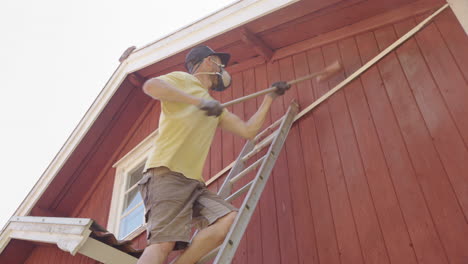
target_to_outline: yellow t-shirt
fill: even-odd
[[[152,150],[146,162],[144,171],[150,168],[162,166],[168,167],[172,171],[181,173],[187,177],[198,180],[203,182],[202,173],[203,167],[218,124],[226,110],[224,110],[220,117],[207,116],[204,111],[200,110],[197,106],[181,103],[161,101],[161,113],[159,123],[159,130]],[[157,77],[157,79],[163,80],[186,93],[199,98],[212,99],[207,90],[203,88],[201,84],[197,78],[187,73],[178,71]]]

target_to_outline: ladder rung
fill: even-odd
[[[263,161],[265,159],[266,155],[264,156],[245,169],[237,175],[233,177],[230,181],[231,184],[233,184],[239,180],[247,174],[258,167]]]
[[[254,142],[258,141],[258,140],[266,134],[275,130],[275,129],[281,122],[284,118],[284,116],[283,116],[277,120],[268,127],[258,134],[257,135],[254,139]]]
[[[254,149],[243,157],[242,157],[241,161],[244,162],[245,162],[253,156],[259,152],[265,147],[269,145],[274,139],[276,136],[278,132],[277,130],[276,132],[275,132],[271,134],[261,142],[257,145],[254,148]]]
[[[235,199],[241,195],[245,192],[248,191],[252,184],[253,184],[254,180],[253,180],[249,182],[249,183],[245,185],[237,191],[231,195],[227,198],[225,200],[229,202],[233,201]]]
[[[203,257],[196,263],[198,264],[202,264],[207,262],[216,256],[218,252],[219,251],[221,246],[219,246],[213,250]]]

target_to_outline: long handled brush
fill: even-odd
[[[311,79],[315,77],[318,82],[322,82],[327,80],[334,75],[339,72],[342,68],[342,67],[338,60],[321,71],[312,73],[308,75],[302,77],[288,82],[287,83],[291,85],[307,80]],[[225,107],[245,101],[256,97],[262,95],[275,91],[276,87],[271,87],[266,89],[246,96],[235,99],[221,105]]]

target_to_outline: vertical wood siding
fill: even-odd
[[[245,236],[233,263],[468,263],[468,103],[468,39],[451,11],[445,11],[423,30],[328,100],[300,120],[293,126]],[[227,92],[215,94],[215,98],[224,102],[265,88],[274,81],[289,80],[317,71],[336,60],[341,60],[345,71],[327,83],[305,82],[296,85],[284,96],[275,101],[266,122],[270,123],[284,114],[291,100],[296,99],[301,107],[305,107],[353,72],[414,26],[421,18],[417,17],[303,52],[280,60],[233,74],[233,87]],[[241,150],[245,141],[226,132],[218,131],[204,170],[205,176],[213,175],[232,162]],[[114,170],[108,170],[101,186],[77,216],[97,218],[105,224],[111,195]],[[123,156],[157,127],[159,108],[155,102],[144,114],[121,151]],[[38,246],[25,263],[96,263],[82,256],[73,257],[53,247]],[[246,120],[252,115],[261,103],[260,98],[228,109]],[[135,239],[135,247],[145,247],[144,234]],[[209,188],[216,191],[223,182],[217,181]],[[239,198],[233,205],[242,205]]]
[[[345,88],[298,122],[292,129],[236,257],[235,263],[461,263],[468,261],[468,227],[467,223],[468,177],[467,121],[468,107],[468,56],[466,51],[468,40],[451,11],[446,11],[427,27]],[[306,82],[299,84],[274,104],[266,123],[281,116],[292,99],[298,100],[301,106],[305,107],[353,72],[413,27],[422,18],[416,17],[282,59],[272,64],[262,65],[234,75],[233,98],[262,89],[276,80],[290,80],[321,69],[338,58],[344,66],[344,73],[325,84]],[[223,156],[233,154],[223,144],[231,144],[232,137],[222,132],[210,154],[211,176],[218,170],[217,164],[221,158],[223,167],[230,163]],[[229,109],[247,120],[262,101],[258,99]],[[234,136],[234,154],[239,153],[241,141]]]

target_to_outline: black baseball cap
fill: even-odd
[[[215,52],[210,48],[207,46],[202,45],[204,46],[198,46],[192,49],[187,55],[185,61],[185,65],[186,69],[190,72],[192,72],[194,66],[199,63],[205,58],[212,55],[218,56],[221,60],[221,63],[226,66],[227,66],[228,63],[230,58],[230,54],[226,53],[219,53]]]

